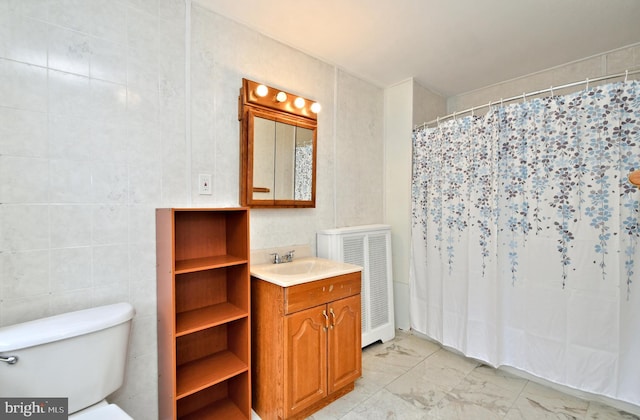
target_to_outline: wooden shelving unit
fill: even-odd
[[[247,208],[224,208],[220,209],[158,209],[156,213],[157,254],[159,419],[251,419],[250,326],[249,216]]]

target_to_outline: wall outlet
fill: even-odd
[[[200,195],[211,195],[212,193],[211,182],[211,175],[209,174],[199,174],[198,179],[198,191]]]

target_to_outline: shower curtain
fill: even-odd
[[[410,306],[412,329],[493,366],[508,365],[556,383],[640,405],[640,229],[639,224],[640,190],[627,181],[628,173],[640,167],[640,83],[633,81],[594,87],[570,95],[541,98],[507,106],[491,107],[486,115],[452,119],[433,128],[415,129],[413,136],[411,299]]]

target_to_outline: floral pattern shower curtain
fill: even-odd
[[[541,98],[507,106],[492,107],[486,115],[449,120],[434,128],[417,129],[413,135],[411,314],[412,329],[494,366],[509,365],[550,381],[640,405],[640,191],[628,182],[627,175],[640,167],[640,84],[634,81],[594,87],[570,95]]]

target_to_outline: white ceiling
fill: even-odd
[[[193,0],[206,8],[245,25],[281,42],[311,55],[381,87],[387,87],[412,77],[421,85],[447,96],[469,91],[640,42],[640,0],[241,0]]]

